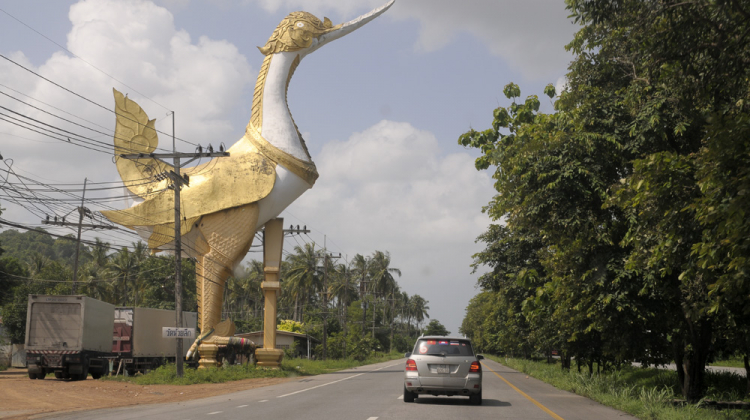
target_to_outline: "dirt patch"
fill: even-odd
[[[287,382],[294,378],[267,378],[249,379],[219,384],[205,384],[181,386],[171,385],[151,385],[145,386],[119,382],[94,380],[90,377],[84,381],[65,381],[48,378],[44,380],[30,380],[25,369],[10,369],[0,373],[0,418],[18,420],[27,419],[40,414],[71,411],[110,408],[135,405],[176,402],[215,396],[244,390]]]

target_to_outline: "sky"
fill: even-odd
[[[281,214],[286,225],[307,226],[311,233],[285,238],[285,252],[310,241],[341,256],[340,262],[379,251],[391,253],[391,267],[400,269],[399,286],[410,295],[418,294],[428,300],[429,315],[457,335],[469,301],[479,290],[475,281],[487,268],[472,272],[472,255],[484,249],[475,240],[493,221],[481,211],[494,195],[492,173],[473,168],[478,152],[457,145],[458,136],[472,128],[482,130],[491,127],[493,108],[510,105],[501,90],[509,81],[521,86],[522,96],[539,95],[543,111],[551,111],[551,104],[541,91],[549,82],[561,87],[571,56],[564,48],[576,31],[562,0],[397,0],[393,7],[374,21],[306,57],[295,73],[288,91],[289,106],[321,175],[313,187]],[[173,111],[177,151],[194,152],[197,144],[229,147],[242,137],[249,118],[253,90],[263,57],[256,47],[264,45],[278,23],[290,12],[302,10],[341,24],[384,4],[386,0],[0,0],[0,87],[0,203],[2,220],[37,228],[46,215],[68,215],[80,202],[86,178],[85,205],[93,211],[127,207],[110,146],[115,123],[112,87],[139,103],[160,130],[160,147],[171,149]],[[84,238],[99,237],[117,247],[130,245],[139,238],[123,231],[85,231]],[[52,137],[17,121],[26,117],[76,133]],[[36,203],[13,199],[26,187],[35,189]],[[71,229],[58,227],[49,230],[58,234],[76,233]],[[255,247],[245,260],[261,257]],[[52,204],[44,198],[65,199]]]

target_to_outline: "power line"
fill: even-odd
[[[155,104],[159,105],[166,110],[169,111],[167,107],[144,95],[133,88],[97,67],[92,64],[69,50],[48,37],[29,25],[2,9],[0,11],[4,13],[10,17],[46,39],[65,51],[102,73],[126,87],[132,90]]]
[[[0,53],[0,58],[4,59],[34,75],[86,101],[109,112],[113,113],[122,117],[126,117],[102,105],[79,94],[49,79],[20,64],[5,56]],[[175,139],[192,145],[197,147],[198,145],[183,139],[175,137]],[[165,135],[169,135],[168,134],[158,130],[154,130],[157,132]]]

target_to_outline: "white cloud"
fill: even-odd
[[[4,84],[28,96],[13,95],[48,111],[105,133],[111,133],[114,125],[112,86],[127,94],[143,107],[161,130],[171,133],[171,118],[166,116],[168,110],[175,110],[178,130],[177,136],[195,143],[232,144],[237,140],[231,133],[237,132],[228,118],[234,107],[251,97],[256,73],[232,43],[201,37],[194,43],[187,32],[175,28],[173,16],[167,10],[148,1],[83,0],[70,7],[69,17],[72,27],[67,38],[66,48],[84,60],[76,58],[58,51],[36,69],[20,52],[11,53],[10,58],[56,83],[102,106],[90,103],[8,62],[0,63]],[[84,177],[98,181],[114,181],[119,179],[110,155],[72,146],[10,124],[2,124],[3,157],[14,159],[14,167],[37,179],[52,182],[82,182]],[[70,124],[3,96],[0,104],[23,114],[86,136],[110,148],[112,140],[111,134],[95,133]],[[160,146],[171,150],[171,138],[160,134]],[[149,96],[150,100],[117,81],[122,81]],[[30,98],[35,98],[58,109],[42,104]],[[193,147],[180,144],[182,150]]]
[[[511,66],[531,79],[546,79],[559,76],[558,68],[566,68],[572,56],[562,48],[570,42],[577,27],[569,21],[564,2],[503,0],[397,0],[395,5],[384,15],[393,19],[418,21],[420,26],[419,37],[415,47],[428,52],[443,48],[461,32],[470,33],[484,43],[492,53],[505,59]],[[384,4],[386,0],[353,0],[349,1],[331,0],[247,0],[256,2],[268,11],[274,12],[280,9],[302,9],[318,15],[332,12],[342,19],[352,19],[355,15]]]
[[[494,193],[489,173],[475,171],[473,159],[466,152],[444,154],[433,134],[415,128],[407,123],[382,121],[362,132],[353,134],[348,140],[327,143],[315,160],[321,175],[314,188],[291,206],[290,212],[318,231],[324,231],[352,258],[356,252],[367,256],[376,250],[389,251],[392,256],[392,266],[402,269],[403,277],[398,281],[409,294],[418,293],[430,301],[430,313],[455,333],[463,318],[463,312],[474,291],[475,277],[470,274],[471,255],[483,248],[472,241],[485,230],[490,222],[480,211]]]

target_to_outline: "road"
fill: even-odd
[[[403,403],[403,369],[406,359],[402,359],[313,377],[303,377],[297,381],[187,402],[128,407],[53,415],[58,419],[143,419],[216,420],[244,418],[327,420],[384,420],[388,419],[421,420],[444,420],[460,418],[482,419],[549,419],[562,420],[635,419],[630,416],[571,393],[560,390],[489,360],[483,360],[483,406],[471,406],[466,397],[422,397],[411,403]]]

